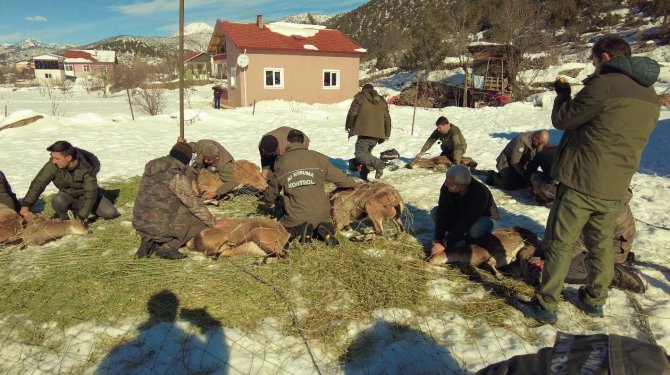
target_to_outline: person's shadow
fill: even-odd
[[[454,358],[450,349],[439,344],[435,340],[424,333],[411,328],[405,325],[378,320],[369,328],[358,335],[347,349],[345,355],[340,358],[345,374],[463,374],[463,369]]]
[[[181,316],[182,321],[176,321],[179,308],[179,301],[176,295],[168,290],[164,290],[151,297],[147,303],[149,319],[138,326],[139,334],[135,338],[112,349],[97,367],[96,374],[175,374],[196,373],[227,374],[226,362],[229,350],[225,344],[225,337],[221,324],[207,313],[206,308],[182,309]],[[199,328],[198,332],[187,332],[189,323]]]

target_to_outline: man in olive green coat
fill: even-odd
[[[531,302],[515,300],[513,304],[526,315],[550,324],[556,321],[559,300],[572,255],[572,249],[582,231],[591,262],[591,272],[588,284],[579,289],[575,304],[590,316],[604,316],[603,307],[606,301],[614,270],[612,239],[616,217],[621,210],[632,176],[639,166],[642,153],[659,118],[660,108],[653,85],[658,77],[660,70],[658,63],[647,57],[631,57],[630,45],[619,36],[605,35],[592,46],[592,62],[596,69],[594,74],[585,80],[583,89],[571,100],[569,84],[560,78],[555,84],[557,94],[552,112],[552,122],[555,128],[564,130],[552,168],[552,177],[559,181],[560,185],[548,218],[544,241],[546,259],[541,285]]]
[[[440,116],[435,123],[436,129],[430,136],[416,156],[416,158],[419,158],[425,154],[433,145],[436,141],[440,141],[441,152],[441,156],[447,156],[453,164],[460,164],[463,156],[467,148],[467,143],[460,129],[455,124],[451,124],[446,117]]]
[[[133,227],[143,239],[136,255],[141,258],[149,257],[155,252],[158,257],[169,259],[181,259],[187,256],[177,250],[204,229],[214,227],[217,222],[202,201],[193,193],[190,180],[187,176],[188,166],[192,153],[191,147],[186,142],[177,142],[170,151],[169,155],[152,160],[146,164],[134,206],[132,223]]]
[[[487,183],[498,186],[504,189],[512,190],[524,187],[529,186],[530,173],[526,170],[527,166],[549,141],[549,133],[545,130],[541,130],[522,133],[510,141],[496,159],[497,163],[496,165],[497,173],[491,172],[487,179]]]
[[[18,212],[20,207],[20,205],[17,199],[15,194],[12,190],[10,185],[2,171],[0,171],[0,204],[8,207]]]
[[[216,191],[208,191],[203,194],[203,198],[208,199],[213,199],[221,197],[234,190],[238,185],[234,170],[234,160],[231,154],[219,143],[213,140],[205,139],[195,142],[188,143],[197,155],[190,168],[191,178],[195,178],[203,168],[217,175],[223,183]]]
[[[293,237],[309,235],[314,231],[319,239],[326,241],[329,245],[334,246],[337,242],[334,237],[335,230],[331,222],[330,213],[331,206],[327,195],[324,190],[324,181],[332,182],[339,188],[353,188],[359,185],[356,181],[332,165],[327,156],[308,149],[304,144],[304,134],[298,130],[293,130],[288,134],[289,145],[285,148],[285,153],[275,161],[275,171],[266,192],[265,199],[272,206],[282,190],[283,192],[284,214],[280,221]]]
[[[51,153],[51,160],[46,163],[33,180],[27,193],[23,200],[22,206],[19,212],[22,216],[28,215],[30,209],[37,201],[39,197],[48,185],[52,182],[60,191],[51,199],[51,205],[58,216],[63,220],[68,219],[67,211],[71,209],[77,217],[84,221],[91,213],[104,219],[110,219],[118,217],[119,213],[110,201],[101,194],[98,187],[96,176],[100,168],[100,163],[97,157],[88,151],[74,147],[68,141],[57,141],[46,149]]]
[[[372,150],[377,144],[381,144],[391,136],[391,120],[387,102],[374,89],[371,84],[365,84],[362,88],[361,92],[355,95],[348,112],[345,127],[350,137],[355,135],[358,136],[355,147],[355,157],[358,163],[362,165],[361,178],[367,181],[367,175],[371,169],[376,170],[375,177],[377,179],[381,178],[383,174],[383,169],[390,165],[371,154]]]
[[[258,145],[260,156],[262,172],[261,173],[263,177],[267,180],[271,179],[271,173],[274,169],[274,163],[278,157],[284,154],[285,150],[289,143],[287,139],[289,132],[294,129],[286,126],[282,126],[263,135]],[[305,135],[303,144],[307,147],[309,147],[309,137]]]

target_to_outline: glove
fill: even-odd
[[[555,90],[558,95],[568,95],[568,97],[571,93],[571,87],[569,83],[566,78],[562,77],[558,77],[554,83]]]

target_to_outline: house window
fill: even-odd
[[[55,70],[59,69],[59,62],[54,60],[35,60],[35,68],[38,69],[51,69]]]
[[[229,84],[231,88],[236,88],[236,67],[231,67],[230,69]]]
[[[52,74],[50,73],[45,73],[45,79],[50,79],[52,78]]]
[[[83,68],[83,72],[89,72],[90,70],[90,69],[89,65],[83,65],[82,68]]]
[[[335,89],[339,88],[339,70],[324,70],[323,73],[323,88],[326,89]]]
[[[280,68],[264,68],[265,78],[265,83],[264,88],[284,88],[284,81],[283,77],[284,73],[284,70]]]
[[[70,64],[66,64],[65,67],[65,71],[69,71],[69,72],[73,71],[73,66]]]

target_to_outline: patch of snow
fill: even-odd
[[[276,33],[286,36],[299,36],[307,38],[315,36],[319,31],[325,29],[325,26],[317,25],[296,24],[292,23],[280,22],[274,22],[266,25],[267,28]]]

